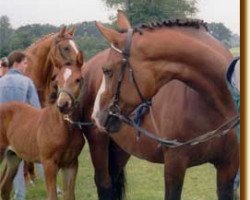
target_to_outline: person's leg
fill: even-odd
[[[35,168],[39,176],[39,178],[43,179],[44,181],[45,179],[44,170],[42,164],[38,163],[36,163],[35,166]]]
[[[13,186],[14,185],[15,196],[15,200],[25,200],[26,194],[26,187],[24,177],[23,169],[24,165],[24,161],[21,161],[21,162],[18,169],[17,175],[15,177],[14,182]]]

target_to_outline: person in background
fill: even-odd
[[[0,77],[1,77],[6,74],[9,68],[9,66],[8,59],[5,57],[4,57],[0,59]]]
[[[240,57],[237,57],[231,62],[227,70],[226,75],[226,79],[227,85],[235,104],[238,112],[240,115]],[[238,189],[240,184],[240,172],[239,169],[234,182],[235,200],[239,200],[240,198]],[[236,131],[239,144],[240,142],[240,126],[239,124],[236,128]]]
[[[24,75],[25,70],[27,66],[27,59],[25,54],[21,51],[13,51],[8,55],[9,69],[5,75],[0,78],[0,103],[4,103],[12,101],[17,101],[27,103],[37,108],[41,108],[38,96],[37,91],[33,82],[30,78]],[[17,174],[14,180],[15,200],[26,200],[26,188],[23,171],[24,162],[23,160],[20,164]],[[3,64],[3,60],[2,62],[1,66]]]

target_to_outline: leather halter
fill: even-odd
[[[70,98],[72,102],[72,106],[71,107],[73,108],[77,106],[79,102],[79,99],[81,95],[81,92],[76,98],[72,93],[72,92],[65,89],[60,88],[58,91],[57,95],[57,99],[61,93],[63,93],[67,94]],[[81,89],[83,84],[83,80],[81,78],[80,85],[80,91],[82,91]]]
[[[117,52],[123,55],[122,64],[118,79],[116,87],[115,95],[114,95],[112,104],[111,105],[109,108],[109,115],[114,116],[115,116],[118,114],[120,114],[120,108],[118,104],[119,104],[121,89],[121,85],[124,77],[126,66],[128,69],[135,87],[140,98],[142,102],[143,103],[148,102],[143,96],[135,79],[132,67],[129,62],[131,43],[132,43],[133,29],[128,29],[127,35],[125,43],[125,46],[123,50],[121,50],[117,48],[113,45],[111,45],[111,48]]]

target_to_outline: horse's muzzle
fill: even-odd
[[[113,133],[118,132],[121,128],[122,122],[118,116],[113,115],[108,111],[107,110],[102,114],[102,118],[101,122],[105,128],[105,130],[109,133]]]

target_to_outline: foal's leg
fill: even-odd
[[[18,170],[18,167],[21,161],[22,160],[18,157],[17,157],[15,153],[11,151],[7,151],[6,154],[6,163],[3,173],[1,176],[1,180],[0,184],[1,194],[2,200],[9,200],[10,198],[10,194],[12,189],[13,181]]]
[[[187,166],[187,159],[176,152],[171,152],[175,150],[169,150],[169,152],[165,153],[165,163],[164,167],[165,185],[165,200],[179,200],[181,199],[181,195],[184,178]]]
[[[34,165],[34,163],[30,162],[28,162],[24,161],[24,175],[25,183],[27,184],[29,183],[34,184],[34,182],[36,178],[35,170]]]
[[[54,160],[52,159],[50,160],[43,160],[42,163],[44,168],[45,178],[46,185],[47,189],[48,200],[57,200],[56,182],[57,174],[59,170],[59,169]]]
[[[78,159],[76,159],[70,166],[66,168],[62,168],[63,180],[63,190],[64,200],[75,200],[75,184],[76,178],[78,167]]]

